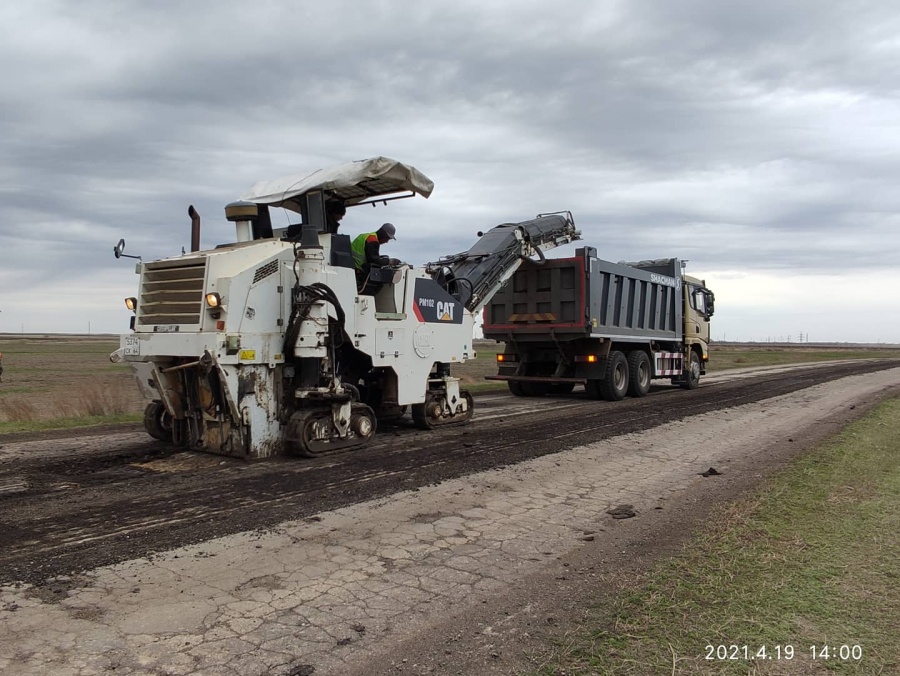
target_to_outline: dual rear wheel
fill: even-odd
[[[603,399],[609,401],[617,401],[622,399],[627,395],[638,397],[646,396],[650,389],[651,375],[651,367],[648,355],[641,350],[634,350],[626,356],[622,351],[614,350],[609,353],[606,362],[606,368],[602,378],[587,381],[586,390],[588,395],[596,399]]]

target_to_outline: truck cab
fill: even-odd
[[[685,321],[685,340],[690,347],[696,346],[701,353],[701,360],[704,365],[709,360],[708,348],[710,341],[710,320],[714,312],[714,293],[707,288],[704,280],[685,275],[684,279],[685,303],[684,311]]]

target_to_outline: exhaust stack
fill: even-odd
[[[199,214],[192,205],[190,205],[188,211],[192,223],[191,234],[191,252],[197,252],[200,248],[200,216]]]

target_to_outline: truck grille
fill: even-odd
[[[139,308],[138,323],[143,326],[167,324],[166,325],[200,324],[201,318],[206,268],[206,259],[182,261],[160,261],[143,264],[143,276]]]

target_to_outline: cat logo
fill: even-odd
[[[465,313],[465,308],[458,300],[452,296],[442,287],[430,279],[420,278],[416,280],[412,307],[418,322],[425,323],[462,324]]]
[[[452,322],[453,320],[454,309],[455,303],[451,302],[438,301],[436,307],[438,319],[441,321],[447,321]]]

